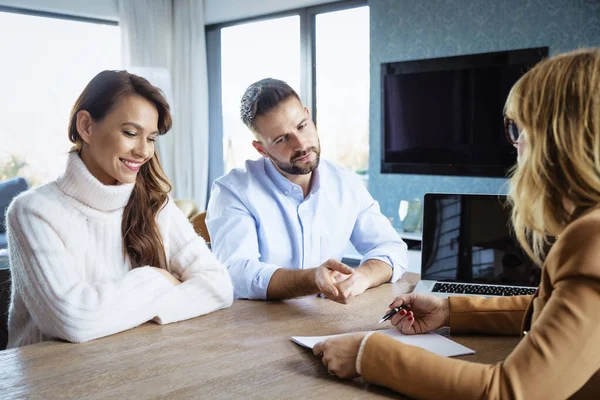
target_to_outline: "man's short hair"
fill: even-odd
[[[256,119],[261,116],[266,114],[278,106],[282,102],[291,97],[295,97],[300,101],[298,94],[286,82],[271,78],[265,78],[250,85],[246,90],[241,100],[240,114],[243,123],[255,133],[258,133],[256,129]]]

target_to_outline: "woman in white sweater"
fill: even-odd
[[[161,92],[144,79],[123,71],[103,71],[91,80],[72,108],[69,126],[69,138],[74,144],[68,159],[66,170],[57,180],[24,193],[13,201],[7,213],[7,225],[12,281],[12,297],[9,312],[9,348],[57,338],[73,342],[82,342],[124,331],[151,320],[164,324],[196,317],[231,305],[233,298],[232,285],[227,271],[215,258],[184,216],[167,196],[171,186],[162,169],[155,148],[157,137],[168,132],[171,126],[169,107]]]

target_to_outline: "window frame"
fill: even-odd
[[[221,29],[253,22],[259,22],[283,17],[300,16],[300,50],[301,70],[299,95],[302,101],[309,110],[313,121],[316,125],[318,110],[316,106],[316,88],[317,84],[316,73],[316,16],[319,14],[345,10],[369,5],[367,0],[344,0],[308,7],[295,9],[220,23],[205,26],[207,53],[210,116],[209,123],[209,190],[213,181],[224,174],[223,133],[222,115],[221,68]]]
[[[0,12],[18,14],[32,16],[49,18],[67,20],[79,22],[91,23],[104,25],[119,26],[119,22],[117,21],[98,18],[87,17],[68,14],[52,12],[8,6],[0,5]]]
[[[0,13],[23,15],[26,16],[46,18],[57,20],[62,20],[87,23],[117,27],[119,27],[119,21],[99,18],[81,16],[77,15],[53,12],[33,9],[23,8],[11,6],[0,5]]]

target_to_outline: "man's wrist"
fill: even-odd
[[[316,273],[316,269],[297,270],[293,270],[285,268],[279,268],[272,275],[267,288],[266,299],[273,300],[291,298],[315,294],[320,292],[317,282]]]
[[[444,298],[446,299],[443,299],[443,309],[445,317],[445,326],[449,326],[450,324],[450,302],[448,298]]]
[[[375,278],[375,274],[369,269],[371,268],[365,268],[363,263],[363,266],[356,268],[354,274],[358,275],[359,280],[365,282],[365,290],[370,288],[376,285]]]
[[[374,287],[389,281],[392,277],[393,271],[392,267],[388,264],[380,260],[376,259],[369,259],[356,269],[356,272],[359,272],[363,274],[369,285],[368,288]]]
[[[321,292],[318,281],[317,282],[318,276],[318,271],[319,267],[315,267],[315,268],[310,269],[309,279],[308,279],[316,292],[319,293]]]

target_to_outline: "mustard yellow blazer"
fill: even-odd
[[[450,297],[450,333],[472,333],[514,335],[522,335],[522,339],[506,360],[495,365],[486,365],[438,356],[425,350],[401,343],[382,334],[373,334],[367,339],[360,360],[360,371],[365,381],[388,387],[415,398],[432,399],[524,399],[528,400],[575,399],[600,399],[600,210],[595,210],[581,217],[569,225],[557,240],[549,253],[543,266],[540,285],[535,295],[497,298],[465,297]]]

